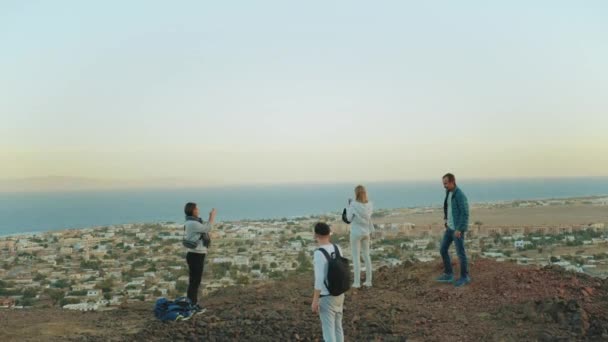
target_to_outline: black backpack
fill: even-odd
[[[328,289],[330,294],[333,296],[338,296],[348,291],[351,286],[351,277],[349,265],[349,260],[341,256],[340,251],[337,245],[333,244],[335,251],[330,257],[329,253],[323,248],[318,248],[317,250],[321,251],[328,261],[328,270],[325,285]]]

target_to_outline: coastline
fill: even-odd
[[[97,225],[46,230],[21,232],[4,234],[0,232],[0,240],[11,238],[30,237],[39,235],[54,234],[63,234],[72,231],[82,231],[100,229],[111,227],[118,227],[126,225],[166,224],[170,223],[179,222],[179,220],[172,219],[151,221],[112,223],[114,224]],[[506,206],[521,202],[548,201],[577,201],[604,199],[608,200],[608,194],[604,195],[581,196],[563,197],[555,197],[506,200],[492,201],[474,202],[470,203],[472,207],[495,206]],[[278,221],[284,219],[292,220],[299,218],[316,218],[326,216],[332,216],[339,214],[339,210],[334,212],[317,213],[302,215],[297,215],[284,217],[280,216],[259,219],[251,218],[245,218],[234,220],[218,221],[218,224],[230,224],[242,222],[251,222]],[[404,210],[434,210],[442,207],[438,205],[433,205],[429,206],[420,206],[397,208],[377,208],[376,212],[398,212]]]

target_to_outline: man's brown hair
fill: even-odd
[[[456,182],[455,177],[452,173],[448,173],[446,174],[441,178],[443,179],[447,178],[450,183],[454,183]]]

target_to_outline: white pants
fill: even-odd
[[[326,342],[344,342],[344,337],[342,324],[343,312],[344,294],[337,296],[328,296],[320,298],[319,307],[319,314],[322,326],[323,340]]]
[[[371,287],[372,283],[372,264],[370,254],[370,235],[361,235],[357,236],[351,235],[350,238],[351,250],[353,259],[354,273],[354,277],[353,286],[360,286],[361,273],[360,264],[360,258],[362,253],[365,264],[366,272],[366,280],[365,284]]]

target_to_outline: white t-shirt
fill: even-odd
[[[314,286],[315,290],[321,290],[320,295],[330,295],[329,291],[325,285],[325,281],[327,277],[328,267],[328,261],[324,254],[321,251],[315,250],[314,255],[314,271],[315,279]],[[331,258],[335,250],[333,244],[329,243],[318,247],[325,249],[329,254]],[[339,251],[342,256],[342,249],[338,246]]]
[[[448,220],[447,225],[448,223],[448,228],[452,230],[455,230],[455,226],[454,222],[453,215],[452,201],[453,191],[450,191],[448,195],[447,203],[448,207],[447,212]]]

